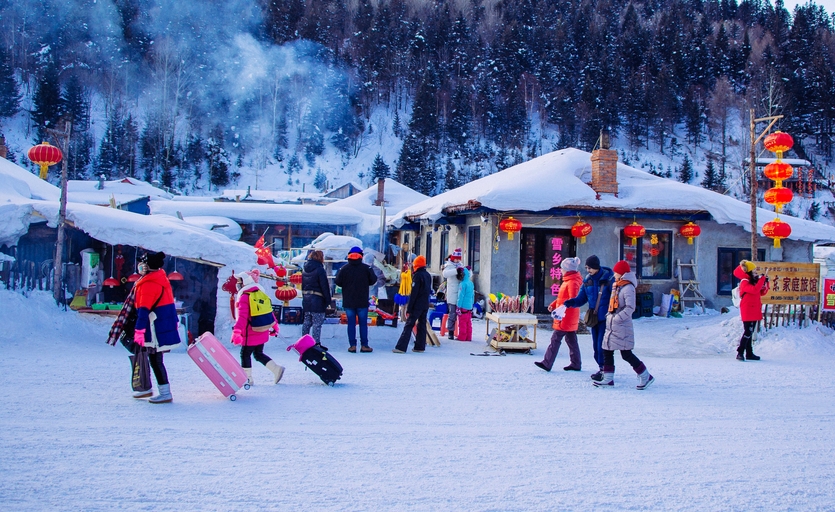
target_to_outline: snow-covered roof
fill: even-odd
[[[283,203],[300,204],[305,202],[320,201],[326,201],[329,199],[323,197],[323,194],[316,192],[302,192],[286,191],[264,190],[244,190],[226,189],[221,194],[222,198],[233,201],[248,199],[255,201],[267,201],[281,204]]]
[[[232,240],[239,240],[242,233],[242,229],[240,225],[230,218],[218,216],[191,216],[182,218],[186,223],[222,234]]]
[[[328,207],[312,205],[230,202],[182,202],[155,200],[150,202],[151,215],[164,214],[176,216],[178,211],[184,216],[221,216],[230,218],[240,223],[253,223],[258,222],[269,223],[315,224],[338,225],[359,225],[363,220],[363,215],[353,209],[341,207]]]
[[[751,207],[748,203],[699,187],[655,176],[621,163],[617,165],[618,196],[603,194],[598,198],[596,192],[588,185],[591,181],[591,154],[574,148],[569,148],[556,151],[485,177],[403,209],[395,217],[392,223],[395,227],[400,227],[409,221],[422,220],[433,222],[443,217],[448,209],[456,207],[466,209],[468,204],[479,204],[483,207],[498,211],[545,211],[555,208],[573,208],[589,210],[618,210],[634,212],[679,212],[683,214],[707,211],[715,221],[721,224],[735,224],[750,232]],[[792,227],[791,239],[813,242],[822,241],[835,241],[835,228],[816,222],[781,214],[781,219]],[[774,211],[758,208],[758,230],[775,216]]]
[[[4,184],[3,190],[0,192],[13,191],[22,197],[45,200],[52,200],[56,201],[60,200],[60,189],[43,180],[25,169],[9,161],[4,158],[0,158],[0,179]]]
[[[158,199],[171,199],[173,195],[146,182],[133,178],[127,177],[122,179],[107,181],[69,180],[67,184],[68,188],[68,201],[73,202],[100,205],[108,205],[112,196],[115,200],[117,206],[147,197]]]
[[[384,184],[385,202],[386,209],[389,214],[393,214],[427,199],[427,196],[416,191],[391,179],[386,179]],[[338,207],[349,207],[366,214],[380,216],[380,207],[374,204],[377,198],[377,186],[376,184],[352,196],[337,201],[326,206],[327,208]]]

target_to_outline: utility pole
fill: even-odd
[[[63,153],[61,172],[61,189],[56,249],[54,260],[54,273],[53,294],[54,298],[59,305],[65,302],[62,283],[63,279],[62,271],[65,231],[68,179],[68,149],[72,127],[72,122],[65,121],[65,127],[63,131],[52,129],[46,129],[47,132],[61,141],[61,149]]]
[[[751,143],[749,161],[750,194],[751,214],[751,261],[757,261],[758,237],[759,234],[757,220],[757,202],[758,184],[756,170],[756,145],[770,130],[777,121],[783,117],[783,115],[771,116],[760,118],[755,118],[755,113],[754,109],[750,109],[750,137]],[[769,125],[758,135],[756,133],[756,124],[766,121],[770,121]]]

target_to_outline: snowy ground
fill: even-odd
[[[110,321],[56,310],[44,293],[29,297],[0,290],[0,397],[0,502],[5,510],[818,510],[835,509],[835,380],[831,376],[835,353],[831,329],[777,329],[761,337],[756,348],[763,361],[738,363],[732,353],[742,327],[736,315],[687,316],[683,319],[641,319],[636,323],[637,351],[658,381],[644,392],[635,390],[635,374],[618,358],[615,389],[595,389],[588,378],[592,368],[590,337],[580,336],[585,371],[545,373],[532,365],[544,352],[550,331],[539,330],[540,347],[533,356],[471,357],[470,352],[483,352],[484,323],[475,323],[475,343],[447,342],[422,354],[391,354],[399,329],[371,327],[372,354],[347,354],[343,326],[326,326],[324,342],[345,366],[344,378],[333,388],[325,386],[284,348],[298,337],[300,327],[284,326],[283,338],[269,342],[265,351],[288,368],[283,381],[274,387],[264,367],[255,367],[256,386],[232,402],[223,398],[182,351],[166,357],[175,403],[156,406],[130,397],[127,352],[104,344]],[[554,368],[568,364],[565,346]]]

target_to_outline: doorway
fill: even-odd
[[[521,230],[520,245],[520,272],[519,295],[534,295],[534,314],[548,314],[547,307],[556,298],[562,274],[560,263],[563,258],[572,257],[576,254],[576,241],[571,235],[570,230],[553,230],[530,228]]]

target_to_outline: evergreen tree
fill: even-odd
[[[224,141],[223,130],[219,124],[213,129],[209,138],[206,143],[206,149],[210,183],[217,188],[228,185],[230,181],[229,168],[230,161],[228,153],[224,147]]]
[[[327,177],[321,168],[317,168],[317,171],[314,180],[313,184],[319,191],[323,193],[327,191],[327,186],[328,182]]]
[[[446,163],[446,170],[444,182],[444,186],[445,190],[451,190],[457,188],[462,184],[455,166],[453,162],[448,159]]]
[[[678,174],[678,181],[684,183],[688,183],[692,180],[693,176],[693,170],[692,163],[687,155],[685,153],[683,162]]]
[[[299,158],[297,153],[294,153],[291,157],[288,163],[284,172],[288,175],[288,181],[292,181],[292,175],[300,172],[302,168],[302,165]]]
[[[703,179],[701,183],[702,187],[709,190],[718,191],[719,189],[719,182],[716,170],[712,159],[709,159],[707,163]]]
[[[31,116],[33,122],[37,128],[38,143],[48,139],[46,129],[55,127],[60,118],[63,114],[63,109],[59,79],[57,66],[52,62],[44,68],[44,70],[37,83],[37,87],[33,99],[33,109]]]
[[[371,167],[371,177],[372,183],[376,183],[379,179],[384,178],[388,178],[390,174],[390,168],[385,162],[379,153],[375,157]]]
[[[11,66],[4,46],[0,44],[0,118],[6,118],[14,116],[19,110],[19,106],[21,97],[17,83],[14,76],[14,71]]]

